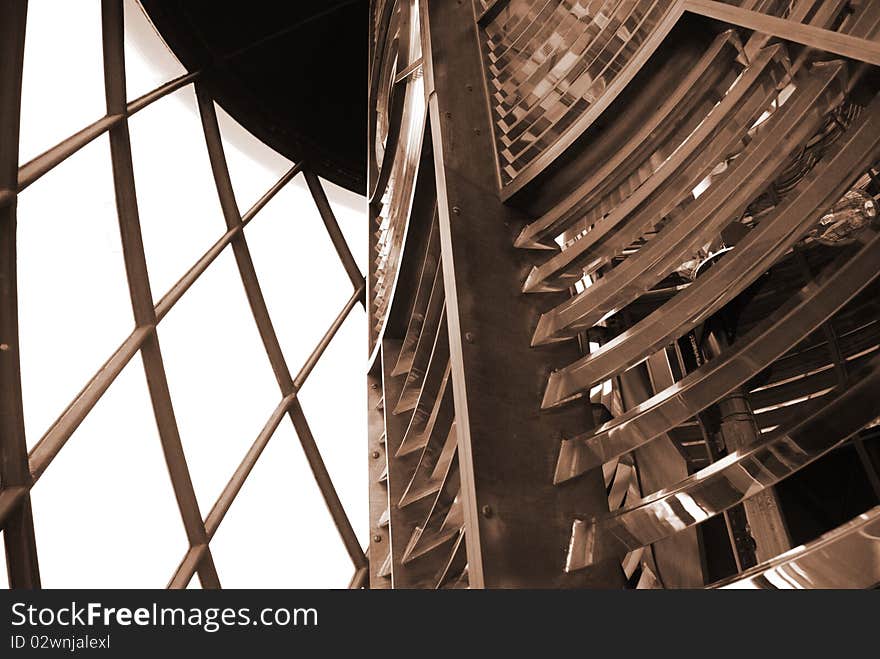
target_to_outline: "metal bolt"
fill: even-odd
[[[469,84],[466,87],[467,90],[469,91],[473,91],[473,86]]]
[[[474,333],[470,332],[466,332],[465,335],[465,339],[467,343],[474,343],[475,337]]]
[[[373,459],[377,459],[380,457],[380,453],[377,451],[372,451],[371,456]]]
[[[452,113],[450,112],[446,112],[446,118],[452,118]]]
[[[377,543],[381,542],[382,540],[382,536],[378,534],[377,534],[373,536],[373,541]]]
[[[459,215],[461,211],[459,207],[455,206],[453,206],[452,210],[453,214],[458,215]]]
[[[5,343],[1,343],[3,344],[0,344],[0,351],[5,351],[9,350],[9,345]]]
[[[493,514],[493,511],[490,505],[483,505],[481,509],[481,511],[482,515],[486,518],[491,518]]]
[[[478,129],[474,129],[474,133],[477,135],[481,135],[481,130],[477,128]]]

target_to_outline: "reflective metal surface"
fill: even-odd
[[[754,375],[808,335],[870,283],[876,276],[876,264],[880,258],[880,236],[876,235],[854,256],[844,256],[832,265],[820,279],[805,286],[783,306],[737,341],[731,348],[641,404],[616,417],[589,433],[563,441],[555,473],[555,482],[562,482],[636,448],[679,425]]]
[[[606,518],[574,521],[566,570],[580,569],[604,558],[645,546],[703,521],[786,478],[820,457],[860,430],[877,416],[875,406],[880,388],[880,356],[875,356],[853,379],[853,384],[820,401],[797,424],[772,432],[758,447],[748,451],[736,451],[684,480],[673,488],[662,490],[625,509]]]
[[[873,589],[880,583],[880,505],[858,516],[849,522],[811,542],[793,549],[730,579],[712,585],[711,588],[732,589],[780,590],[801,589]]]
[[[851,172],[864,170],[877,158],[880,130],[880,101],[876,101],[866,110],[863,118],[803,180],[796,190],[755,228],[748,232],[739,244],[703,276],[655,312],[589,356],[551,375],[545,395],[544,406],[553,405],[569,396],[629,367],[648,354],[688,331],[733,298],[764,272],[797,241],[816,222],[816,217],[843,195],[851,180]],[[626,296],[616,304],[625,304]]]

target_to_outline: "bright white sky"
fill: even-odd
[[[133,328],[115,210],[108,141],[104,135],[25,190],[19,197],[18,259],[21,351],[25,422],[31,447]],[[45,587],[164,587],[188,547],[159,445],[140,358],[136,357],[125,369],[34,487],[33,504],[42,579]],[[249,310],[231,251],[226,250],[158,326],[181,438],[204,517],[281,397]],[[223,587],[345,587],[353,570],[310,473],[291,424],[285,419],[211,542]],[[188,86],[142,111],[131,119],[131,139],[144,240],[154,299],[158,300],[225,230],[192,91]],[[272,200],[245,230],[263,290],[291,371],[295,373],[352,292],[301,176]],[[23,84],[20,160],[22,164],[104,114],[99,0],[30,0]],[[345,507],[364,545],[367,538],[365,330],[363,309],[357,305],[301,392],[302,404]],[[291,166],[219,110],[220,124],[238,203],[243,213]],[[135,98],[184,72],[132,0],[126,0],[128,98]],[[336,215],[363,272],[366,265],[363,199],[325,182]]]

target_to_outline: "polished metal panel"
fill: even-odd
[[[425,129],[426,111],[423,80],[420,63],[421,53],[418,4],[402,0],[395,4],[393,15],[399,23],[398,48],[401,56],[394,59],[383,72],[383,84],[376,86],[375,94],[380,96],[371,106],[385,107],[381,90],[386,89],[402,98],[398,122],[393,112],[388,118],[387,135],[396,135],[390,142],[383,127],[385,114],[381,109],[378,113],[380,128],[375,136],[377,140],[393,151],[386,156],[383,148],[377,149],[377,162],[371,202],[371,213],[377,237],[371,243],[373,251],[370,275],[372,283],[370,309],[373,319],[371,326],[371,346],[375,343],[384,325],[396,282],[421,158],[421,147]],[[414,65],[410,75],[398,80],[398,74]]]

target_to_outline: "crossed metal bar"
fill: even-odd
[[[284,415],[291,419],[319,488],[356,571],[350,587],[362,587],[368,562],[341,504],[296,394],[357,302],[365,305],[365,282],[345,241],[318,177],[298,162],[243,215],[235,202],[213,100],[202,85],[203,72],[188,73],[131,102],[127,103],[124,58],[124,22],[122,0],[101,0],[107,115],[19,168],[18,159],[21,84],[27,0],[14,0],[0,5],[0,117],[0,225],[0,480],[0,524],[3,528],[10,588],[39,588],[40,580],[29,491],[134,354],[141,353],[160,440],[190,547],[168,586],[183,589],[197,572],[203,588],[221,587],[208,544]],[[17,194],[98,136],[109,135],[118,217],[135,328],[28,453],[26,446],[22,408],[18,340],[15,238]],[[201,517],[180,439],[156,329],[159,322],[225,248],[231,245],[254,319],[280,389],[282,398],[206,518]],[[210,160],[227,230],[154,307],[142,241],[127,118],[164,96],[193,82]],[[355,290],[296,376],[291,376],[266,307],[244,234],[245,227],[286,184],[303,171],[310,193]]]

